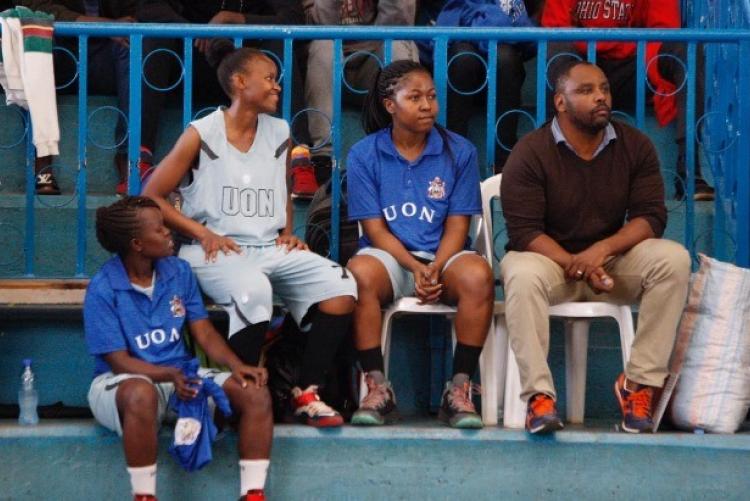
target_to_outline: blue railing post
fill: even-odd
[[[488,45],[487,78],[487,102],[486,125],[486,163],[484,171],[484,177],[490,177],[493,173],[493,167],[496,160],[495,155],[497,136],[496,118],[497,112],[496,107],[497,85],[498,66],[497,61],[498,41],[490,41]],[[508,70],[500,68],[499,72]]]
[[[81,277],[85,276],[86,238],[87,182],[87,166],[88,110],[87,102],[88,86],[86,75],[88,75],[88,34],[79,36],[78,45],[79,49],[78,80],[78,119],[79,123],[78,146],[77,207],[77,245],[76,276]]]
[[[647,75],[646,74],[646,66],[647,62],[645,61],[646,47],[646,41],[642,40],[637,42],[636,49],[636,127],[643,130],[645,123],[645,92]]]
[[[437,122],[443,126],[446,124],[447,116],[448,84],[447,86],[448,74],[447,62],[448,52],[448,39],[442,36],[435,39],[434,56],[434,81],[439,105],[440,104],[437,118]]]
[[[341,185],[340,160],[342,156],[342,144],[341,125],[342,111],[341,107],[342,81],[344,77],[343,54],[343,44],[341,38],[336,38],[333,45],[333,70],[332,79],[333,101],[333,115],[331,123],[332,149],[333,150],[331,179],[332,185],[331,227],[330,244],[330,256],[332,260],[337,261],[339,257],[340,200]]]
[[[193,62],[193,38],[188,36],[184,39],[183,46],[183,53],[184,59],[183,64],[184,68],[183,85],[183,129],[187,128],[188,124],[193,120],[192,113],[192,96],[193,80],[192,76]]]
[[[129,119],[128,142],[129,173],[128,180],[128,194],[140,194],[141,184],[139,167],[140,153],[141,121],[141,111],[142,49],[143,35],[135,34],[130,37],[130,62],[129,85]]]
[[[30,277],[34,277],[35,241],[35,167],[36,150],[33,144],[33,128],[29,112],[24,110],[23,114],[27,125],[28,123],[26,141],[26,198],[24,247],[25,269],[25,276]]]
[[[539,127],[546,121],[546,106],[547,84],[549,77],[547,74],[547,53],[548,45],[547,40],[540,40],[537,49],[537,71],[536,94],[536,126]],[[554,93],[554,82],[550,82]]]
[[[696,101],[696,42],[689,42],[687,46],[687,70],[686,75],[687,83],[685,131],[685,157],[687,177],[687,188],[685,192],[686,205],[685,226],[685,240],[691,250],[695,250],[694,229],[694,223],[695,219],[693,195],[695,191],[695,119],[696,111],[695,107]],[[659,64],[656,60],[653,64]]]
[[[293,71],[293,38],[285,38],[283,45],[283,64],[284,80],[282,83],[282,116],[292,127],[291,120],[292,101]]]
[[[750,41],[745,40],[740,43],[739,50],[739,89],[738,102],[740,122],[739,130],[741,134],[737,142],[738,148],[736,163],[737,175],[737,190],[736,194],[737,206],[737,219],[736,223],[737,243],[737,264],[746,267],[750,266],[750,168],[747,168],[750,164],[750,96],[747,91],[750,87]]]

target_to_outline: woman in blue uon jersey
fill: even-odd
[[[363,113],[363,127],[369,135],[354,145],[348,155],[347,167],[349,218],[360,222],[363,232],[358,253],[347,265],[357,281],[359,298],[354,317],[355,343],[363,369],[367,374],[368,394],[352,419],[353,424],[376,425],[391,421],[396,415],[394,392],[384,377],[384,365],[381,350],[381,307],[403,296],[416,296],[424,303],[441,302],[458,306],[455,321],[457,338],[452,377],[444,390],[439,417],[452,427],[475,428],[483,426],[471,400],[471,377],[475,371],[491,320],[494,296],[492,273],[488,263],[469,248],[468,232],[472,215],[482,213],[476,148],[464,138],[435,124],[438,106],[434,84],[428,71],[418,63],[400,59],[380,70],[367,97]]]
[[[272,412],[265,369],[246,365],[235,355],[208,319],[195,278],[187,262],[172,256],[174,247],[170,232],[164,225],[162,215],[156,203],[146,197],[126,197],[110,206],[99,208],[96,215],[96,234],[101,246],[116,255],[106,262],[90,282],[84,304],[85,337],[89,351],[95,358],[95,372],[88,397],[92,413],[99,423],[122,436],[128,472],[136,501],[154,501],[156,488],[157,433],[160,423],[167,413],[167,404],[174,393],[185,402],[197,398],[199,380],[188,380],[181,368],[192,358],[182,337],[186,325],[193,339],[213,361],[230,368],[231,372],[200,368],[198,378],[208,378],[221,387],[231,403],[233,413],[238,415],[238,443],[242,500],[261,501],[269,462],[273,428]]]

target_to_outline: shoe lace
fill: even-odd
[[[321,400],[316,400],[311,402],[306,406],[306,410],[309,415],[313,417],[320,415],[334,415],[336,412],[329,406]]]
[[[631,412],[635,417],[640,419],[647,418],[651,418],[651,405],[653,392],[651,388],[645,387],[631,393],[627,398]]]
[[[530,405],[532,412],[535,416],[541,416],[549,414],[555,412],[555,403],[553,399],[546,395],[537,395],[532,401]]]
[[[469,381],[468,381],[460,385],[453,385],[448,396],[448,400],[451,406],[458,412],[466,412],[475,413],[476,411],[472,399],[472,394],[480,394],[480,386]]]
[[[386,383],[380,384],[376,383],[371,376],[367,375],[366,378],[366,383],[368,388],[368,392],[366,396],[362,401],[361,408],[366,409],[378,409],[385,406],[390,397],[388,393],[388,389]]]

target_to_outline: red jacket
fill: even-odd
[[[542,18],[542,26],[547,27],[621,28],[680,28],[680,16],[678,0],[546,0]],[[646,60],[648,77],[655,90],[654,101],[657,119],[661,125],[667,125],[676,115],[675,96],[664,96],[659,94],[672,94],[675,90],[675,85],[662,77],[655,62],[649,65],[650,61],[659,54],[661,42],[647,43]],[[605,59],[622,59],[634,57],[636,53],[636,43],[614,41],[614,42],[597,42],[597,57]],[[582,53],[586,53],[586,42],[576,42],[576,48]]]

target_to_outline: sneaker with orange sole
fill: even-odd
[[[526,430],[532,434],[545,434],[564,429],[563,423],[558,414],[555,400],[546,394],[539,393],[532,396],[529,400],[527,409]]]
[[[621,426],[624,431],[630,433],[639,433],[643,431],[649,431],[653,430],[652,407],[653,395],[654,391],[652,387],[640,385],[635,389],[629,390],[626,386],[626,378],[623,372],[616,380],[614,386],[614,391],[618,401],[622,414],[622,419]]]

